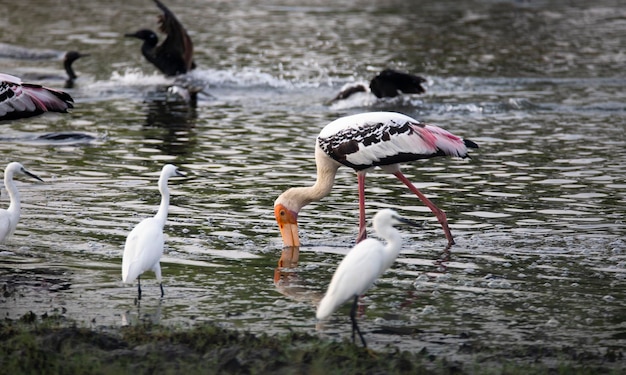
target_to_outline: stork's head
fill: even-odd
[[[284,247],[299,247],[300,245],[298,230],[297,218],[298,212],[290,209],[284,204],[280,202],[280,198],[275,201],[274,211],[276,220],[280,230],[283,241]]]

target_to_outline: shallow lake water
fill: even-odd
[[[626,9],[616,1],[583,2],[454,1],[166,1],[193,37],[197,70],[189,75],[207,86],[194,107],[166,93],[170,82],[141,57],[139,41],[122,35],[140,28],[156,28],[157,9],[152,2],[49,1],[44,5],[29,0],[6,4],[0,18],[0,71],[62,89],[64,80],[58,55],[69,49],[91,54],[73,64],[80,77],[69,91],[77,103],[71,113],[0,123],[0,162],[20,161],[46,183],[18,177],[23,216],[13,237],[0,247],[1,317],[16,318],[29,311],[41,314],[59,313],[93,326],[134,324],[143,320],[185,325],[208,320],[254,332],[283,332],[292,329],[338,339],[349,338],[348,303],[327,322],[315,322],[315,307],[342,256],[353,246],[358,227],[356,176],[350,169],[341,169],[331,196],[304,208],[299,217],[303,244],[296,267],[277,268],[283,244],[273,215],[273,200],[286,188],[314,183],[313,140],[325,124],[343,115],[375,110],[399,111],[479,143],[468,160],[437,158],[404,166],[403,172],[446,213],[457,244],[445,253],[446,240],[434,216],[392,176],[376,172],[367,176],[367,217],[387,206],[425,224],[423,228],[401,228],[405,244],[396,263],[361,300],[359,323],[370,346],[381,348],[388,344],[447,355],[463,355],[463,344],[480,341],[496,347],[511,343],[552,345],[602,352],[626,346],[626,41]],[[188,176],[172,179],[165,255],[161,262],[165,292],[163,300],[151,273],[142,278],[143,300],[136,306],[136,286],[121,283],[121,258],[126,235],[138,221],[155,213],[160,199],[155,181],[164,163],[177,164]],[[386,66],[422,75],[427,79],[427,94],[380,101],[364,95],[330,106],[323,104],[347,82],[368,80]],[[61,132],[77,133],[76,137],[56,141],[46,135]],[[9,204],[3,186],[0,206]]]

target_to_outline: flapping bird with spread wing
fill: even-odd
[[[27,83],[23,83],[20,78],[10,75],[0,73],[0,121],[5,120],[11,120],[30,117],[39,115],[45,112],[60,112],[65,113],[69,108],[73,108],[73,98],[66,92],[45,87],[37,84]]]
[[[354,83],[346,84],[336,96],[327,102],[328,105],[338,101],[346,99],[358,92],[369,92],[373,94],[378,98],[393,98],[403,94],[421,94],[425,93],[425,88],[421,85],[427,81],[423,77],[390,69],[386,69],[378,73],[370,82],[368,87],[365,83]]]
[[[165,40],[158,46],[158,37],[156,33],[148,29],[142,29],[132,33],[125,34],[126,37],[133,37],[143,40],[141,51],[145,58],[159,69],[163,73],[168,76],[173,76],[186,73],[195,68],[195,64],[193,60],[193,44],[186,30],[171,11],[162,3],[158,0],[153,0],[163,13],[159,17],[159,30],[167,35]]]

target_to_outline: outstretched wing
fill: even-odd
[[[48,111],[57,112],[67,112],[67,109],[73,107],[73,98],[67,93],[62,91],[49,88],[36,84],[22,83],[19,78],[5,74],[0,74],[0,120],[10,120],[35,116]]]
[[[167,35],[166,38],[156,51],[157,54],[167,54],[169,59],[178,59],[184,70],[177,73],[187,73],[195,67],[193,60],[193,45],[191,39],[185,29],[172,12],[162,3],[158,0],[154,0],[156,4],[163,12],[159,17],[159,30]]]

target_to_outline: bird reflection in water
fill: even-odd
[[[179,156],[187,156],[196,152],[198,141],[195,128],[198,117],[197,111],[195,107],[182,100],[169,100],[166,87],[162,87],[150,93],[147,98],[147,109],[145,125],[144,127],[146,139],[158,139],[163,142],[159,144],[150,143],[146,146],[151,148],[155,147],[162,151],[164,155]]]
[[[125,310],[121,315],[121,326],[136,326],[140,323],[147,324],[145,323],[159,324],[161,319],[162,305],[162,299],[158,299],[158,304],[155,306],[150,308],[144,309],[142,314],[141,303],[137,300],[136,307],[136,312],[131,310]]]
[[[299,255],[299,247],[291,246],[283,248],[278,264],[274,271],[274,282],[277,289],[281,294],[292,297],[295,294],[291,291],[300,289],[300,281],[296,270],[298,265]]]
[[[296,271],[298,265],[299,255],[299,246],[285,246],[282,250],[280,259],[274,273],[274,282],[277,289],[280,293],[294,300],[310,302],[313,308],[312,313],[314,314],[320,302],[324,296],[324,290],[313,290],[304,285]],[[326,330],[327,320],[315,320],[315,330],[321,334]],[[365,305],[359,302],[357,315],[361,316],[365,314]]]
[[[297,271],[299,259],[299,247],[292,246],[288,246],[283,248],[278,264],[274,271],[274,280],[275,286],[278,292],[296,301],[308,302],[315,307],[323,295],[320,291],[313,289],[313,286],[304,284],[299,276]]]

